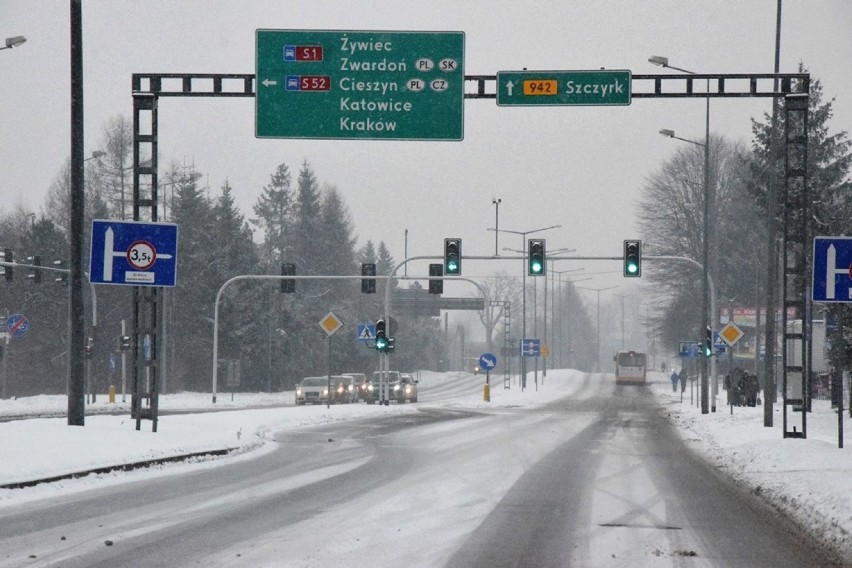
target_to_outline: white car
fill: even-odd
[[[305,405],[306,403],[317,404],[328,402],[328,381],[327,377],[306,377],[296,387],[296,391],[295,399],[296,405]]]

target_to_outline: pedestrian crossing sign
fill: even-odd
[[[357,327],[357,339],[360,341],[373,341],[375,338],[375,324],[363,323],[359,323]]]

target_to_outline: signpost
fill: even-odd
[[[329,312],[326,316],[321,319],[318,324],[326,334],[328,339],[327,346],[327,408],[330,408],[330,403],[332,396],[332,391],[330,379],[331,375],[331,336],[339,330],[343,326],[343,322],[332,312]]]
[[[833,236],[831,237],[813,237],[813,248],[812,301],[820,303],[852,303],[852,237]],[[837,393],[838,433],[838,447],[843,449],[843,406],[842,379],[836,381],[837,388],[841,391]],[[839,329],[841,338],[843,330]]]
[[[483,393],[483,400],[486,402],[490,402],[490,371],[495,368],[497,361],[497,357],[490,353],[484,353],[479,359],[478,363],[480,368],[486,371],[486,381]]]
[[[175,286],[176,280],[177,250],[177,225],[170,223],[156,223],[102,220],[92,220],[90,260],[90,281],[94,284],[106,284],[140,286]]]
[[[255,133],[258,138],[369,139],[420,140],[463,140],[464,64],[464,32],[343,31],[269,30],[257,29],[256,34],[256,108]]]
[[[584,71],[503,71],[497,73],[497,106],[625,106],[631,104],[631,82],[632,76],[630,70],[588,70]]]

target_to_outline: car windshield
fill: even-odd
[[[324,377],[310,377],[302,380],[301,385],[304,387],[309,386],[313,387],[320,386],[325,386],[327,383],[327,379]]]

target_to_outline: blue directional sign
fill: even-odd
[[[539,357],[540,355],[541,339],[525,338],[521,340],[521,356],[530,357]]]
[[[728,346],[722,338],[719,333],[720,332],[713,330],[713,343],[714,347],[717,352],[724,352],[727,350]]]
[[[490,353],[484,353],[479,359],[479,367],[484,370],[488,371],[492,370],[496,366],[497,360],[496,356]]]
[[[93,220],[92,227],[90,265],[90,282],[97,284],[105,284],[143,286],[175,286],[176,280],[177,250],[177,225],[169,223],[155,223],[100,220]]]
[[[815,237],[814,242],[812,286],[812,298],[813,302],[836,303],[847,303],[852,302],[852,237],[837,237]]]
[[[698,357],[701,352],[701,342],[693,341],[680,341],[679,344],[679,355],[682,357]]]

